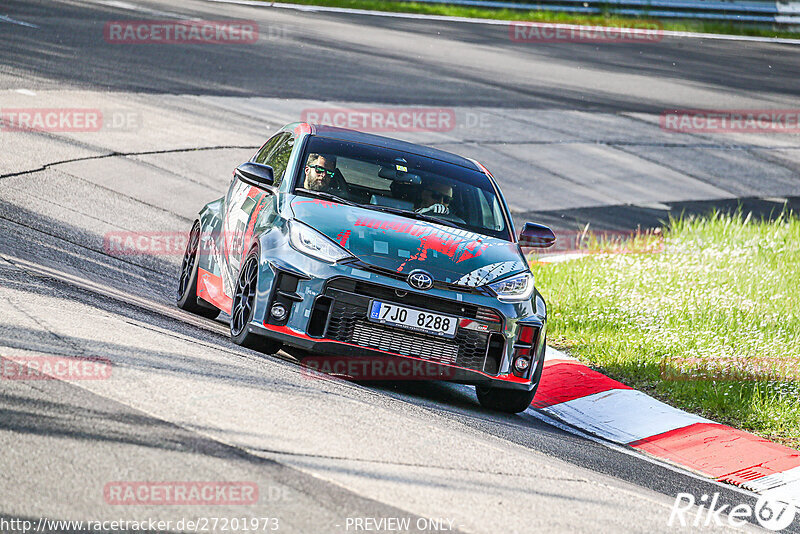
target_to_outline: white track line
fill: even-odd
[[[157,10],[134,4],[120,0],[100,0],[95,3],[108,7],[144,13],[151,15],[171,17],[181,19],[187,19],[187,16],[179,13]]]
[[[441,21],[503,26],[522,22],[533,27],[573,30],[586,29],[586,25],[501,20],[406,13],[388,12],[368,10],[272,2],[265,2],[253,0],[205,0],[209,2],[271,8],[289,9],[307,12],[327,12],[375,16],[391,18],[420,19]],[[683,38],[770,43],[800,45],[800,39],[777,38],[704,33],[664,30],[659,33],[664,36]],[[588,26],[594,29],[620,33],[630,32],[631,28]]]
[[[786,471],[781,472],[744,483],[742,486],[761,494],[770,495],[772,498],[782,500],[785,502],[800,503],[800,466]]]
[[[27,27],[38,29],[40,28],[38,25],[14,19],[10,17],[4,15],[0,15],[0,22],[5,22],[22,26]]]

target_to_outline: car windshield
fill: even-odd
[[[301,160],[304,164],[296,177],[295,191],[331,199],[335,196],[347,202],[371,209],[391,212],[492,236],[512,241],[502,206],[488,177],[483,173],[456,165],[410,153],[378,146],[312,136],[308,142]]]

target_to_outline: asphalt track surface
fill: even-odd
[[[771,134],[677,134],[659,129],[658,114],[671,109],[790,109],[798,106],[800,56],[793,45],[667,38],[655,43],[512,43],[505,27],[191,2],[11,2],[0,9],[0,108],[96,108],[121,120],[95,132],[0,132],[0,355],[54,354],[108,357],[113,363],[112,378],[99,381],[0,381],[0,518],[95,520],[212,517],[279,517],[282,532],[354,532],[352,518],[438,518],[464,532],[563,532],[676,531],[667,522],[677,493],[720,494],[721,503],[755,503],[754,497],[545,423],[532,413],[506,417],[480,409],[471,387],[434,383],[357,384],[305,376],[286,354],[276,359],[234,346],[227,338],[225,320],[203,320],[174,309],[172,299],[180,255],[117,256],[105,249],[103,236],[112,231],[187,231],[199,206],[223,194],[234,166],[243,161],[280,125],[298,119],[304,110],[336,107],[429,106],[452,108],[458,123],[450,131],[394,134],[478,158],[496,173],[518,220],[539,219],[568,232],[589,222],[597,228],[623,229],[658,223],[672,213],[744,205],[768,215],[800,197],[798,136]],[[107,21],[187,18],[256,20],[262,37],[251,45],[111,45],[102,38]],[[254,506],[113,506],[103,499],[107,482],[126,481],[252,481],[262,490]]]

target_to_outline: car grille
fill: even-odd
[[[432,296],[431,295],[409,291],[402,298],[398,297],[395,288],[347,278],[338,277],[330,280],[326,287],[330,289],[336,289],[363,296],[391,302],[401,302],[405,305],[460,317],[496,323],[502,323],[502,315],[494,309]]]
[[[449,364],[456,364],[458,352],[457,344],[431,339],[425,339],[418,336],[394,331],[360,321],[355,323],[352,340],[359,345],[410,356],[414,356]]]
[[[367,311],[372,297],[442,313],[474,318],[486,316],[500,318],[494,310],[473,305],[426,297],[426,303],[410,301],[411,293],[399,299],[392,288],[346,279],[336,279],[326,287],[325,295],[332,298],[327,325],[324,337],[338,341],[423,359],[496,374],[499,354],[495,355],[487,361],[487,350],[491,334],[458,328],[455,337],[451,339],[409,331],[401,328],[373,323],[367,320]],[[352,288],[353,292],[342,290],[343,286]],[[357,290],[374,294],[368,295],[356,293]],[[449,306],[440,306],[442,300]],[[497,349],[497,342],[491,345]],[[502,351],[502,343],[498,350]]]

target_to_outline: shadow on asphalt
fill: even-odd
[[[744,218],[751,212],[753,218],[773,220],[786,210],[790,210],[796,214],[800,212],[800,197],[786,197],[786,202],[753,197],[664,203],[669,209],[629,205],[606,206],[545,211],[532,211],[514,214],[515,224],[520,228],[527,220],[547,225],[554,229],[575,231],[583,229],[588,223],[593,231],[628,231],[661,227],[666,225],[671,217],[708,215],[715,211],[732,214],[739,213]]]
[[[660,113],[665,106],[660,98],[642,99],[580,79],[579,69],[589,68],[603,72],[660,80],[686,80],[691,84],[725,89],[735,94],[760,93],[791,96],[797,94],[796,78],[800,75],[800,56],[786,52],[789,45],[752,44],[666,38],[659,42],[563,43],[515,42],[510,38],[508,27],[351,15],[261,10],[237,11],[258,20],[263,37],[255,44],[144,46],[113,45],[104,40],[104,25],[111,21],[135,19],[138,15],[109,5],[60,3],[56,5],[15,0],[4,6],[6,15],[34,22],[42,28],[37,33],[18,25],[5,25],[6,43],[0,42],[0,51],[4,64],[15,72],[70,85],[155,94],[193,94],[239,96],[273,96],[366,102],[450,106],[454,104],[516,108],[557,108]],[[417,37],[424,47],[427,39],[434,39],[445,48],[463,43],[494,50],[497,63],[509,72],[530,72],[530,76],[483,77],[468,58],[450,57],[447,61],[414,54],[413,40]],[[361,31],[374,39],[372,47],[354,39],[344,39],[336,33],[338,22],[362,24]],[[319,27],[319,32],[288,31],[282,39],[267,38],[272,30],[284,31],[294,17],[302,17]],[[200,18],[208,17],[208,11],[187,4],[173,10]],[[401,51],[381,43],[386,34],[406,41]],[[539,77],[536,71],[551,64],[574,73],[551,72]]]

